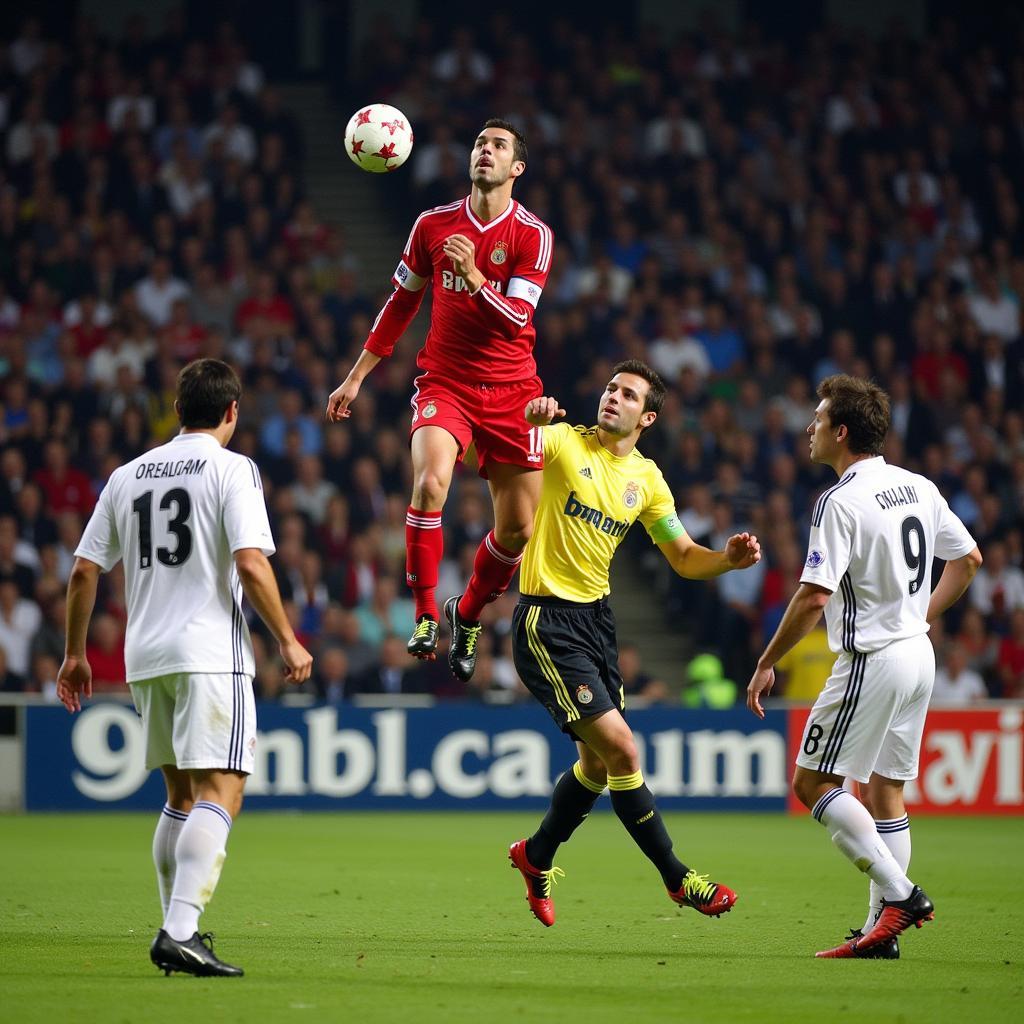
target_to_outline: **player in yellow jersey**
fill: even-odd
[[[526,406],[525,417],[543,436],[544,465],[541,497],[532,537],[525,550],[520,579],[521,598],[513,616],[514,660],[521,679],[578,747],[579,759],[556,783],[549,809],[535,835],[512,844],[508,855],[525,879],[530,910],[547,927],[555,922],[550,886],[559,870],[551,865],[558,846],[582,823],[607,784],[616,814],[639,847],[658,869],[673,901],[716,917],[732,908],[737,894],[686,867],[673,853],[672,842],[641,772],[633,735],[623,716],[624,704],[613,616],[608,604],[610,560],[630,527],[638,518],[677,574],[704,580],[755,564],[761,558],[758,540],[747,532],[731,536],[723,551],[712,551],[693,542],[677,518],[672,495],[657,465],[636,451],[637,438],[655,422],[665,397],[665,385],[654,371],[638,359],[618,363],[600,401],[597,426],[548,425],[565,414],[553,397],[536,398]]]

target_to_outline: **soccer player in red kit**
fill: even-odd
[[[522,134],[506,120],[490,119],[478,133],[470,158],[471,194],[462,200],[423,212],[415,221],[393,281],[396,288],[374,323],[363,350],[347,377],[328,399],[327,418],[333,422],[346,418],[366,376],[392,350],[418,309],[428,282],[435,288],[429,332],[418,359],[410,439],[415,481],[406,523],[407,581],[415,596],[417,624],[407,648],[418,659],[435,657],[439,617],[435,594],[443,546],[441,515],[456,464],[474,441],[481,474],[489,483],[496,525],[480,544],[465,594],[448,600],[443,608],[453,634],[448,663],[456,677],[467,681],[474,671],[481,610],[508,588],[529,538],[541,490],[543,451],[541,431],[528,425],[522,411],[527,402],[543,393],[532,352],[536,335],[532,320],[550,269],[553,242],[551,229],[512,198],[513,184],[526,168],[527,150]]]

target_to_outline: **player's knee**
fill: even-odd
[[[605,764],[609,775],[620,777],[634,774],[640,770],[639,757],[635,743],[631,736],[616,744],[607,754]]]
[[[423,510],[432,510],[439,509],[443,504],[446,498],[448,489],[448,482],[437,473],[428,469],[417,476],[414,483],[412,504],[415,508]]]
[[[533,532],[533,520],[501,524],[495,527],[495,536],[498,544],[507,550],[516,552],[520,551],[525,547]]]

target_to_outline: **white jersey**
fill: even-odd
[[[184,433],[115,470],[100,496],[75,553],[108,571],[121,559],[124,563],[128,623],[125,648],[126,676],[129,683],[172,673],[241,673],[252,677],[255,671],[251,638],[240,608],[241,588],[232,553],[245,548],[259,548],[266,556],[275,552],[259,474],[252,460],[224,449],[210,433]]]
[[[807,559],[800,582],[816,584],[833,592],[825,608],[830,650],[866,653],[876,651],[893,642],[926,633],[933,558],[956,559],[973,551],[976,542],[931,481],[891,464],[879,456],[855,462],[836,484],[821,495],[813,510]]]

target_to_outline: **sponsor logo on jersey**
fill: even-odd
[[[468,286],[463,278],[450,270],[445,270],[441,272],[441,285],[446,290],[458,292],[464,292],[469,290]],[[503,284],[499,281],[492,280],[488,282],[495,291],[501,293]]]
[[[588,705],[593,701],[593,693],[587,684],[581,684],[576,691],[576,700],[578,704]]]
[[[429,419],[435,416],[437,412],[437,406],[432,402],[428,402],[426,406],[423,408],[422,415],[424,419]]]
[[[581,475],[588,479],[593,479],[592,471],[591,471],[590,467],[586,466],[579,470],[580,475]]]
[[[811,568],[818,568],[824,563],[825,559],[824,553],[815,549],[810,551],[806,561],[806,565]]]
[[[638,490],[639,492],[639,485],[632,481],[627,484],[627,487],[622,497],[623,504],[629,509],[635,508],[639,499]]]
[[[562,513],[573,518],[578,518],[601,532],[613,537],[621,537],[628,529],[630,524],[626,521],[615,520],[598,509],[590,507],[577,500],[574,490],[570,492]]]
[[[490,256],[491,262],[497,265],[503,265],[507,258],[507,244],[503,241],[498,241]]]

